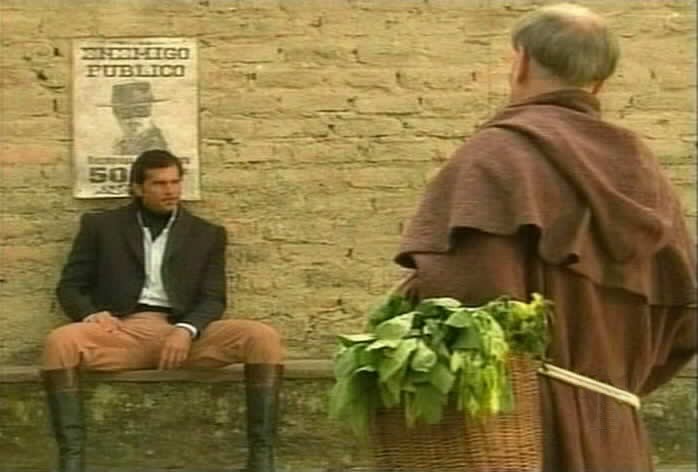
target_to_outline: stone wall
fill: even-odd
[[[229,229],[231,316],[256,318],[274,323],[288,337],[291,357],[323,357],[333,351],[335,333],[357,331],[366,310],[399,276],[391,261],[403,221],[410,215],[430,173],[506,99],[508,28],[516,17],[536,4],[526,0],[4,0],[0,9],[0,193],[0,261],[0,364],[34,364],[44,334],[66,320],[55,305],[52,292],[81,212],[124,203],[111,200],[74,200],[71,195],[71,40],[76,38],[166,36],[198,38],[200,52],[200,141],[203,200],[191,205],[197,213],[223,223]],[[624,56],[616,78],[609,83],[605,95],[606,117],[640,132],[663,161],[686,205],[686,216],[695,223],[695,1],[592,1],[584,3],[607,15],[621,35]]]
[[[182,472],[233,471],[245,461],[244,389],[239,382],[221,383],[175,382],[163,383],[123,381],[97,381],[92,376],[85,381],[86,424],[88,428],[87,458],[90,471],[129,472],[177,471]],[[346,426],[327,418],[327,397],[332,384],[329,374],[322,378],[293,378],[293,371],[283,384],[278,457],[286,472],[368,472],[371,463],[368,443],[355,437]],[[0,472],[36,472],[48,470],[56,455],[55,444],[51,437],[43,393],[34,379],[18,382],[4,382],[0,373]],[[652,454],[659,472],[672,472],[677,464],[694,464],[687,470],[696,470],[696,407],[695,371],[687,368],[682,375],[643,400],[642,416],[646,421],[653,446]]]

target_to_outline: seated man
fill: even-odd
[[[83,472],[84,430],[78,384],[78,368],[105,371],[132,369],[195,367],[218,367],[241,361],[245,366],[248,447],[248,472],[273,472],[273,444],[284,349],[279,334],[266,324],[247,320],[220,320],[226,306],[226,285],[225,266],[226,230],[193,215],[180,205],[182,165],[178,158],[164,150],[150,150],[141,154],[132,165],[130,178],[133,201],[127,206],[95,214],[85,214],[57,287],[58,299],[65,312],[75,322],[53,330],[46,339],[41,376],[48,395],[49,410],[59,450],[59,472]]]

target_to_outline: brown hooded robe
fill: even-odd
[[[535,291],[554,301],[555,311],[548,357],[553,364],[643,396],[669,380],[696,352],[696,296],[695,247],[688,234],[678,200],[651,151],[630,131],[601,120],[598,99],[582,90],[561,90],[507,106],[464,144],[430,183],[419,208],[403,236],[396,262],[415,271],[405,290],[415,297],[451,296],[473,306],[504,294],[525,300]],[[645,472],[653,469],[648,439],[637,410],[612,398],[544,377],[541,381],[545,431],[545,472]]]

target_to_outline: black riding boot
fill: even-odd
[[[58,472],[84,472],[84,459],[83,455],[85,431],[83,422],[82,407],[80,395],[77,369],[41,370],[41,376],[47,396],[48,409],[59,452]]]
[[[267,364],[245,364],[244,369],[246,388],[248,456],[246,472],[275,472],[274,461],[274,447],[278,414],[279,392],[283,369],[283,365]]]

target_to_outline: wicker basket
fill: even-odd
[[[400,408],[379,410],[372,425],[372,445],[377,471],[386,472],[466,471],[471,472],[525,472],[542,470],[542,421],[540,411],[537,377],[537,362],[522,356],[514,356],[509,360],[515,403],[514,411],[494,416],[481,421],[464,419],[464,414],[451,407],[445,409],[443,419],[439,424],[431,425],[420,423],[414,428],[409,428],[405,425],[404,412]]]

